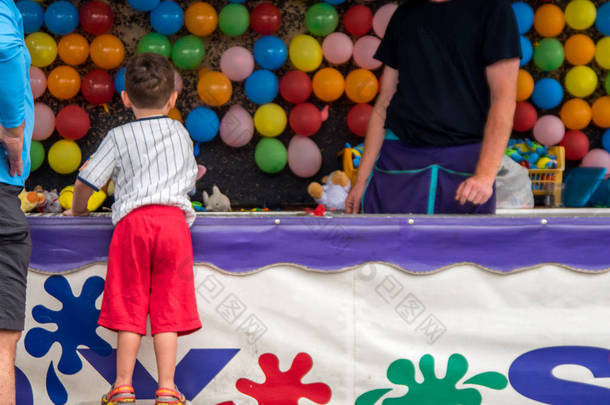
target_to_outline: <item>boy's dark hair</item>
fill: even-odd
[[[128,63],[126,67],[125,80],[125,88],[131,102],[136,108],[151,109],[155,109],[162,108],[168,101],[174,89],[174,69],[168,60],[161,55],[150,53],[143,53],[132,58]]]

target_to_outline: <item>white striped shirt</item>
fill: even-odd
[[[190,227],[194,221],[195,215],[188,194],[195,186],[198,169],[193,152],[193,144],[187,131],[181,123],[167,117],[156,116],[137,120],[113,129],[107,134],[94,154],[80,171],[78,179],[98,191],[111,177],[115,185],[115,201],[112,207],[112,219],[114,224],[136,208],[147,205],[163,205],[179,207],[184,211],[186,220]]]

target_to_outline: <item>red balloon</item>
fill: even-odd
[[[585,157],[589,150],[590,145],[589,140],[585,133],[577,130],[567,131],[564,137],[560,143],[565,149],[565,158],[568,160],[580,160]]]
[[[112,28],[114,20],[114,15],[109,5],[103,1],[96,0],[90,1],[81,6],[80,11],[80,23],[84,30],[89,33],[96,36],[108,33]]]
[[[359,136],[364,137],[367,131],[369,119],[371,114],[373,110],[373,106],[369,104],[355,104],[350,110],[347,116],[347,120],[348,128],[355,134]]]
[[[111,101],[115,90],[114,86],[114,82],[111,76],[106,71],[99,69],[95,69],[86,74],[82,81],[81,91],[84,97],[89,103],[97,105],[105,104]]]
[[[279,85],[280,93],[285,100],[291,103],[296,104],[302,103],[308,100],[312,92],[312,83],[310,78],[304,71],[294,70],[286,73],[281,79]]]
[[[60,110],[56,117],[56,128],[59,134],[64,138],[72,140],[77,140],[82,138],[86,135],[90,128],[90,119],[89,115],[82,107],[73,104],[65,107]]]
[[[344,15],[343,20],[346,32],[355,36],[361,36],[367,34],[371,30],[373,22],[373,14],[369,7],[362,5],[354,5],[348,9]]]
[[[322,118],[320,110],[311,103],[301,103],[292,108],[289,117],[289,122],[291,127],[297,135],[310,136],[318,132],[322,125]]]
[[[535,125],[537,121],[538,117],[537,111],[533,105],[527,102],[518,102],[516,108],[514,117],[513,130],[520,132],[525,132],[531,130]]]
[[[270,3],[261,3],[252,10],[250,17],[251,28],[256,32],[263,35],[271,35],[277,31],[281,25],[282,19],[280,10],[274,5]]]

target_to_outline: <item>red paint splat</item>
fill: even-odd
[[[313,363],[311,356],[306,353],[300,353],[295,357],[289,370],[285,372],[279,371],[279,359],[273,354],[267,353],[259,356],[259,364],[266,378],[262,384],[256,383],[248,379],[239,379],[236,384],[237,389],[244,394],[253,397],[261,405],[298,405],[299,398],[306,398],[318,404],[327,404],[331,398],[331,390],[329,386],[323,383],[302,384],[301,379],[312,369]]]

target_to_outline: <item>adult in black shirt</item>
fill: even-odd
[[[453,164],[442,159],[455,150],[471,161],[472,170],[467,170],[473,175],[459,181],[449,197],[457,201],[455,212],[461,212],[460,205],[482,206],[492,198],[495,177],[511,131],[516,100],[516,85],[520,53],[518,28],[509,0],[410,0],[399,7],[392,18],[376,55],[385,65],[380,93],[371,116],[358,178],[346,202],[346,211],[353,214],[359,211],[361,198],[367,187],[376,160],[383,161],[384,155],[396,159],[395,149],[400,147],[405,160],[428,162],[422,156],[431,156],[430,164],[444,166]],[[376,181],[372,181],[382,199],[397,199],[396,189],[412,183],[400,181],[394,186],[391,180]],[[386,131],[400,141],[383,141]],[[417,212],[418,208],[406,204],[404,212]],[[397,167],[387,167],[385,173],[398,173]],[[420,185],[412,187],[414,192],[427,188]],[[444,202],[444,212],[453,210]],[[394,211],[401,209],[395,204],[390,204]],[[469,152],[473,150],[477,150],[474,159]],[[449,186],[440,192],[447,194]]]

